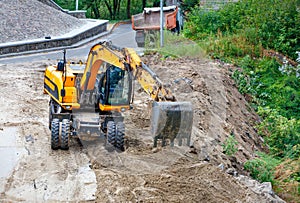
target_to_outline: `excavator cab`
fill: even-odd
[[[101,74],[100,77],[99,84],[98,82],[99,101],[98,105],[100,110],[105,111],[105,109],[109,108],[109,106],[114,107],[116,111],[116,107],[120,107],[118,111],[123,111],[130,108],[130,104],[132,92],[132,81],[128,71],[113,65],[109,65],[105,72],[105,73]]]

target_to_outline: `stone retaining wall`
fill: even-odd
[[[104,32],[107,31],[107,21],[97,26],[93,27],[73,36],[69,37],[65,37],[53,39],[42,39],[34,40],[26,42],[25,41],[21,42],[14,42],[10,44],[0,44],[0,58],[1,56],[2,55],[7,55],[13,53],[28,52],[36,50],[47,49],[58,47],[62,47],[74,45],[74,44],[83,40],[94,36]]]

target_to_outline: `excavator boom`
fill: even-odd
[[[176,99],[172,92],[168,86],[163,84],[163,82],[159,79],[158,75],[142,62],[140,58],[133,49],[125,48],[125,54],[129,60],[131,67],[133,67],[133,71],[136,79],[145,91],[154,101],[152,105],[151,124],[151,131],[154,138],[154,147],[156,147],[158,139],[163,141],[161,143],[163,147],[166,143],[166,140],[170,140],[170,144],[174,146],[174,140],[177,139],[179,145],[182,145],[184,139],[187,145],[190,145],[191,136],[193,119],[193,110],[191,102],[182,102],[176,101]]]

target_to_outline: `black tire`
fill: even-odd
[[[51,110],[52,106],[51,108],[52,103],[50,100],[49,105],[49,130],[51,130],[51,125],[53,118],[53,116]]]
[[[115,146],[116,142],[116,127],[114,122],[112,121],[108,121],[107,124],[107,130],[106,134],[107,138],[107,142],[114,146]]]
[[[60,122],[59,124],[59,119],[53,119],[51,123],[51,147],[53,150],[57,150],[59,147],[59,126]]]
[[[61,108],[52,98],[49,103],[49,130],[51,130],[51,125],[53,118],[53,113],[61,113],[62,109]]]
[[[61,149],[64,150],[68,150],[69,148],[69,143],[70,127],[70,121],[68,119],[64,119],[62,120],[61,133]]]
[[[124,144],[125,130],[125,126],[123,122],[118,122],[116,126],[116,148],[121,149],[119,150],[124,151]]]

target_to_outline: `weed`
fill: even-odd
[[[186,57],[192,58],[203,57],[203,51],[198,44],[186,38],[182,35],[178,35],[168,31],[164,31],[164,46],[160,48],[159,32],[154,33],[150,35],[146,36],[146,49],[149,50],[155,50],[161,54],[164,58],[171,57],[175,58]]]
[[[236,146],[238,143],[235,138],[233,134],[231,134],[222,145],[224,153],[229,156],[231,156],[235,154],[238,150],[238,148]]]
[[[248,161],[244,164],[244,168],[249,171],[251,176],[257,180],[258,180],[261,182],[270,182],[273,184],[275,183],[274,176],[274,170],[276,166],[280,163],[280,160],[277,159],[272,156],[262,153],[258,153],[259,157],[260,158],[253,159]]]

